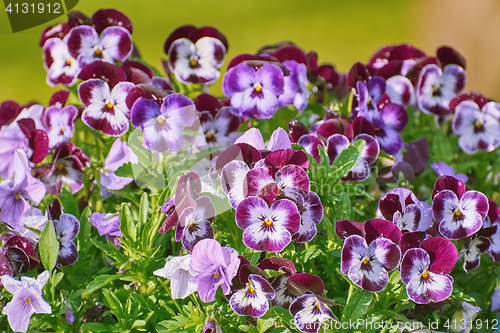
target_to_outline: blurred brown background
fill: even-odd
[[[347,71],[355,61],[366,62],[372,53],[382,45],[407,42],[415,45],[428,53],[434,53],[437,47],[446,44],[454,47],[466,57],[468,78],[467,89],[480,91],[489,97],[500,100],[500,36],[500,0],[424,0],[420,1],[388,0],[383,1],[363,0],[354,1],[326,0],[305,1],[301,0],[278,1],[274,0],[221,0],[217,1],[197,0],[172,1],[158,0],[138,1],[134,0],[81,0],[75,9],[90,16],[100,8],[116,8],[129,16],[134,24],[133,37],[144,59],[161,70],[160,59],[164,58],[163,43],[172,30],[182,24],[209,25],[217,27],[228,37],[229,51],[226,62],[239,53],[253,53],[262,46],[284,40],[292,40],[307,51],[314,50],[318,52],[320,63],[334,63],[339,71]],[[0,100],[13,99],[21,103],[36,100],[46,104],[52,92],[58,89],[49,87],[45,81],[46,73],[42,63],[42,52],[38,45],[39,37],[44,26],[13,34],[8,23],[7,15],[4,11],[0,16]],[[216,94],[221,94],[219,79],[211,90]],[[54,24],[64,20],[60,18],[47,24]]]

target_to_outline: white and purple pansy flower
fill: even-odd
[[[364,134],[360,134],[355,137],[353,141],[362,140],[366,142],[366,143],[356,163],[350,172],[346,176],[342,178],[342,181],[359,181],[366,180],[370,174],[370,168],[369,166],[375,162],[379,154],[380,148],[378,141],[370,135]],[[349,139],[345,136],[341,134],[334,134],[329,137],[327,141],[327,151],[331,165],[342,151],[346,150],[350,145]]]
[[[131,116],[131,122],[134,127],[142,127],[144,139],[143,146],[148,149],[157,152],[176,152],[186,145],[185,144],[182,134],[181,126],[189,126],[193,125],[197,112],[194,103],[187,97],[178,93],[174,93],[165,97],[161,106],[153,100],[149,100],[141,97],[136,101],[132,107]]]
[[[463,68],[457,65],[452,64],[445,66],[443,70],[434,64],[429,64],[422,69],[417,86],[417,100],[419,109],[429,114],[441,116],[451,113],[449,106],[450,101],[460,92],[464,89],[466,81],[466,74]]]
[[[405,108],[399,104],[391,103],[387,103],[380,111],[380,117],[374,120],[373,124],[375,132],[374,135],[379,143],[382,150],[391,155],[394,155],[400,152],[404,146],[403,140],[400,133],[408,124],[408,114]]]
[[[265,200],[254,196],[250,196],[245,199],[237,206],[235,215],[237,224],[243,231],[243,241],[246,246],[257,251],[280,252],[290,243],[293,234],[297,232],[300,226],[300,215],[295,203],[287,199],[277,200],[269,207]]]
[[[384,290],[389,280],[388,272],[396,268],[399,263],[401,256],[399,246],[389,239],[382,237],[375,239],[368,245],[366,240],[362,237],[357,235],[351,235],[345,239],[342,249],[341,266],[342,273],[348,276],[353,283],[365,290],[372,292],[378,292]]]
[[[127,163],[131,163],[133,164],[138,163],[138,157],[128,145],[127,143],[119,138],[117,138],[112,145],[108,154],[104,161],[103,170],[101,173],[101,185],[109,190],[120,190],[133,181],[133,178],[129,177],[122,177],[116,176],[115,172],[118,168]]]
[[[107,240],[111,241],[113,244],[119,248],[121,241],[117,238],[123,238],[123,235],[120,229],[120,217],[118,213],[113,214],[107,213],[103,213],[95,212],[90,216],[89,221],[90,223],[97,228],[99,235],[103,236],[105,235]]]
[[[488,215],[483,222],[483,229],[490,229],[494,232],[489,235],[490,246],[486,251],[489,255],[492,261],[496,262],[500,262],[500,217],[498,213],[499,211],[498,205],[493,201],[489,199],[489,210]]]
[[[260,317],[264,315],[269,308],[269,301],[275,297],[275,292],[270,283],[262,276],[255,274],[250,274],[247,279],[247,281],[243,288],[234,292],[229,301],[232,309],[240,316],[245,316]]]
[[[489,204],[486,196],[478,191],[465,191],[465,185],[460,181],[455,178],[447,176],[442,176],[436,183],[440,182],[441,178],[446,177],[450,178],[450,182],[455,183],[455,186],[458,190],[443,189],[433,196],[432,210],[434,219],[439,223],[439,232],[445,237],[451,240],[456,240],[470,236],[479,231],[488,212]]]
[[[81,25],[73,28],[65,38],[65,41],[72,57],[78,60],[78,62],[82,67],[95,61],[99,60],[111,63],[118,61],[122,62],[131,54],[133,47],[132,39],[129,31],[123,27],[117,26],[112,26],[108,27],[101,32],[100,36],[92,26]]]
[[[245,143],[257,149],[262,153],[264,152],[269,153],[281,149],[291,149],[291,142],[287,132],[282,128],[278,127],[272,134],[266,147],[262,134],[259,129],[255,128],[250,128],[237,139],[236,138],[235,143]]]
[[[125,101],[129,92],[135,85],[129,82],[120,82],[111,90],[107,82],[100,79],[91,79],[80,84],[78,91],[79,97],[85,107],[82,115],[82,119],[85,124],[94,129],[102,132],[108,135],[117,137],[126,133],[129,128],[129,121],[127,117],[130,113]]]
[[[471,237],[465,238],[464,243],[464,247],[458,256],[463,259],[463,269],[467,272],[480,266],[480,262],[481,254],[487,252],[490,248],[492,243],[490,240],[492,236],[496,230],[495,226],[494,228],[483,228],[477,233]]]
[[[283,70],[278,65],[267,63],[257,70],[245,63],[241,63],[228,70],[223,79],[222,88],[225,96],[231,97],[231,112],[237,116],[254,118],[259,119],[268,119],[272,117],[279,107],[279,101],[278,96],[284,92],[285,83]]]
[[[183,299],[196,291],[197,285],[192,281],[198,272],[191,267],[191,254],[181,256],[169,257],[166,259],[164,267],[153,272],[154,275],[160,276],[171,280],[170,285],[173,299]]]
[[[290,306],[289,310],[295,321],[295,325],[301,332],[312,333],[318,332],[324,322],[329,319],[335,320],[335,317],[329,307],[324,304],[313,294],[304,294],[293,301]]]
[[[412,232],[421,231],[425,231],[432,225],[432,213],[431,206],[424,201],[418,200],[411,190],[403,188],[396,188],[389,191],[379,202],[379,208],[382,215],[385,219],[392,221],[398,226],[401,231],[407,231]]]
[[[76,217],[70,214],[62,213],[58,219],[53,221],[56,236],[59,243],[59,254],[56,263],[58,267],[67,266],[72,264],[77,261],[78,257],[78,253],[77,248],[73,241],[76,237],[80,229],[80,223]]]
[[[188,207],[183,210],[179,216],[178,223],[175,232],[175,237],[176,241],[182,240],[183,247],[187,250],[191,252],[196,244],[201,240],[207,238],[214,238],[214,231],[211,224],[215,216],[215,208],[210,198],[206,196],[202,196],[195,200],[195,207]]]
[[[406,284],[407,293],[410,299],[416,303],[421,304],[426,304],[430,302],[438,302],[444,300],[450,296],[453,288],[452,284],[454,280],[448,274],[450,273],[458,259],[458,253],[454,244],[450,241],[441,237],[433,237],[423,241],[420,245],[420,248],[411,248],[404,254],[401,265],[401,281]]]
[[[62,108],[57,105],[53,105],[46,109],[43,116],[43,120],[49,141],[49,147],[54,148],[60,143],[68,141],[74,135],[74,123],[78,115],[78,109],[73,105],[69,105]]]
[[[281,63],[289,71],[289,75],[284,77],[285,82],[283,94],[279,96],[280,108],[288,105],[292,105],[300,112],[306,109],[308,103],[308,99],[311,92],[307,88],[308,81],[307,76],[307,66],[294,60],[288,60]]]
[[[197,286],[197,290],[202,301],[206,303],[214,301],[216,292],[219,286],[221,286],[224,294],[228,295],[231,291],[232,280],[237,274],[240,261],[237,250],[227,247],[222,247],[219,242],[213,239],[203,239],[196,244],[193,248],[191,259],[191,267],[199,273],[192,280]]]
[[[482,109],[473,101],[466,100],[456,106],[453,122],[453,129],[456,134],[460,135],[459,142],[460,147],[468,154],[473,154],[480,150],[492,151],[500,145],[500,103],[488,102]]]
[[[411,82],[407,77],[400,75],[395,75],[386,80],[386,93],[389,97],[392,103],[400,104],[406,107],[414,103],[414,88]]]
[[[358,105],[353,111],[353,116],[356,117],[360,116],[366,119],[371,122],[375,119],[379,117],[378,105],[386,91],[386,81],[382,77],[374,76],[369,79],[368,84],[363,81],[358,81],[356,85]]]
[[[66,42],[58,38],[51,38],[44,43],[43,50],[43,58],[44,66],[47,71],[47,84],[51,86],[55,86],[60,83],[67,86],[73,85],[76,81],[81,68],[77,60],[70,54]]]
[[[302,205],[305,211],[301,212],[301,221],[299,229],[296,233],[292,235],[292,240],[297,243],[304,243],[309,241],[313,239],[317,232],[316,224],[320,223],[323,217],[323,207],[320,200],[319,196],[314,192],[310,191],[307,195],[304,196]]]

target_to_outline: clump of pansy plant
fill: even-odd
[[[500,139],[500,104],[476,91],[466,91],[466,59],[450,46],[439,47],[434,55],[407,44],[382,46],[365,63],[357,62],[345,73],[338,72],[333,64],[320,63],[314,50],[307,51],[292,42],[279,42],[226,59],[229,43],[217,27],[185,25],[166,33],[161,72],[142,59],[132,38],[133,24],[126,14],[114,9],[100,9],[90,17],[72,10],[65,21],[44,29],[39,42],[48,86],[63,85],[50,96],[48,103],[4,101],[0,105],[0,285],[3,289],[1,323],[15,331],[180,331],[187,328],[201,332],[320,332],[327,329],[344,329],[347,322],[377,326],[416,323],[420,329],[446,330],[448,318],[464,318],[466,331],[497,318],[500,307],[498,263],[500,259],[500,168],[497,162]],[[214,93],[218,81],[223,94]]]

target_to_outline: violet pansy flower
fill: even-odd
[[[167,258],[164,267],[153,272],[154,275],[160,276],[171,280],[170,285],[173,299],[183,299],[197,290],[197,285],[192,281],[198,272],[190,266],[192,257],[190,253],[187,255]]]
[[[420,245],[420,248],[412,248],[406,251],[403,257],[401,265],[401,281],[406,284],[407,293],[410,299],[419,304],[425,304],[431,302],[438,302],[444,300],[450,296],[453,288],[452,285],[453,281],[452,277],[448,275],[450,273],[458,259],[458,253],[454,244],[450,241],[441,237],[433,237],[423,241]]]
[[[322,325],[326,320],[331,319],[336,320],[331,310],[324,304],[313,294],[304,294],[293,301],[290,306],[289,310],[295,321],[295,325],[301,332],[312,333],[316,333],[322,326]]]
[[[82,67],[97,60],[113,63],[117,61],[123,62],[131,53],[133,48],[132,39],[129,31],[123,27],[115,26],[110,26],[103,30],[99,36],[95,29],[90,26],[83,25],[73,28],[65,38],[70,53],[78,62]]]
[[[126,133],[129,128],[129,121],[127,117],[129,110],[125,101],[129,92],[135,85],[129,82],[120,82],[111,90],[107,82],[100,79],[90,79],[80,84],[78,91],[79,97],[85,107],[82,116],[83,122],[93,129],[101,131],[108,135],[117,137]]]
[[[381,77],[374,76],[369,79],[368,84],[363,81],[357,81],[356,86],[358,101],[358,105],[355,109],[353,114],[356,118],[360,116],[371,122],[375,119],[379,117],[378,113],[378,104],[382,98],[385,92],[386,88],[386,81]]]
[[[442,176],[436,181],[435,190],[439,189],[445,178],[447,179],[450,185],[449,189],[442,189],[434,195],[432,206],[433,217],[439,224],[439,232],[445,237],[451,240],[456,240],[470,236],[475,233],[480,229],[487,214],[489,205],[485,195],[477,191],[465,191],[465,185],[457,179],[449,176]]]
[[[260,119],[268,119],[272,117],[279,107],[279,103],[278,96],[284,92],[284,75],[282,69],[278,66],[273,64],[267,63],[256,70],[246,63],[241,63],[228,70],[223,79],[222,88],[225,96],[231,97],[231,112],[238,116]]]
[[[36,279],[29,277],[22,277],[20,281],[6,275],[1,276],[1,282],[7,290],[14,295],[12,299],[3,309],[2,313],[6,315],[10,326],[13,331],[20,332],[27,332],[29,325],[31,316],[36,313],[52,313],[52,309],[49,303],[42,298],[42,289],[48,280],[50,275],[49,271],[43,271]]]
[[[73,105],[69,105],[62,108],[57,105],[53,105],[46,109],[43,116],[43,120],[49,141],[49,148],[55,148],[59,144],[67,141],[73,136],[75,127],[74,128],[74,123],[78,115],[78,109]]]
[[[280,252],[290,243],[293,234],[299,230],[300,224],[300,216],[296,204],[287,199],[283,199],[276,201],[269,207],[266,201],[258,197],[250,196],[243,200],[236,208],[236,222],[239,227],[244,230],[243,237],[243,241],[246,246],[257,251]]]
[[[459,142],[460,147],[468,154],[473,154],[482,149],[488,151],[492,151],[500,145],[500,103],[488,102],[482,109],[473,101],[466,100],[456,106],[453,122],[453,129],[456,134],[460,135]]]
[[[59,255],[56,264],[58,267],[67,266],[72,264],[77,261],[78,257],[78,253],[77,248],[73,241],[76,237],[80,229],[80,223],[76,217],[70,214],[62,213],[58,220],[53,221],[56,237],[59,243]]]
[[[292,104],[300,112],[306,109],[308,103],[308,99],[311,92],[307,88],[308,81],[307,76],[307,66],[294,60],[283,61],[282,65],[291,73],[289,75],[284,77],[285,82],[283,94],[279,96],[280,107],[286,106]]]
[[[196,109],[194,103],[187,97],[178,93],[174,93],[165,97],[161,107],[154,101],[141,97],[136,101],[132,107],[131,116],[131,122],[134,127],[142,127],[144,139],[143,146],[146,148],[156,152],[175,152],[181,149],[185,145],[181,130],[181,126],[192,126],[196,116]]]
[[[197,290],[202,301],[206,303],[214,301],[216,292],[219,286],[221,286],[224,294],[227,295],[231,292],[232,279],[236,276],[240,262],[237,251],[228,247],[222,247],[217,240],[209,239],[203,239],[196,244],[193,248],[191,260],[191,267],[198,272],[193,281],[198,286]]]
[[[206,196],[203,196],[196,199],[194,207],[188,207],[183,210],[179,216],[177,226],[175,232],[175,237],[176,241],[182,240],[183,247],[190,252],[193,251],[193,247],[201,240],[207,238],[214,238],[214,231],[211,224],[215,216],[215,208],[210,198]]]
[[[133,178],[129,177],[120,177],[115,175],[115,171],[121,166],[127,163],[138,164],[138,157],[124,140],[117,138],[112,145],[108,154],[104,161],[103,169],[108,171],[101,173],[101,185],[107,189],[112,190],[120,190],[133,181]]]
[[[76,81],[81,68],[77,60],[69,52],[67,44],[62,40],[58,38],[50,38],[43,46],[43,60],[45,68],[47,71],[47,84],[51,86],[55,86],[60,83],[67,86],[72,86]]]
[[[311,191],[306,195],[304,196],[302,205],[306,211],[300,213],[301,217],[300,225],[298,230],[292,237],[293,242],[299,243],[303,243],[307,242],[311,240],[316,236],[317,230],[316,225],[322,221],[323,215],[323,207],[320,199],[318,195]]]
[[[230,301],[231,308],[238,314],[241,316],[261,317],[266,313],[269,308],[269,300],[273,299],[275,295],[274,290],[269,282],[261,276],[256,274],[250,274],[244,287],[238,290],[231,296]]]
[[[113,242],[115,246],[119,247],[120,242],[117,238],[123,238],[123,235],[120,229],[120,218],[119,214],[111,214],[95,212],[89,217],[89,222],[97,228],[99,235],[103,236],[105,235],[107,240]]]
[[[457,65],[452,64],[445,66],[443,70],[434,64],[429,64],[422,69],[417,86],[417,99],[419,109],[429,114],[440,115],[445,115],[450,113],[449,106],[450,101],[461,91],[465,88],[466,76],[464,69]]]
[[[464,174],[462,173],[456,174],[454,168],[443,162],[436,162],[431,164],[431,168],[437,173],[439,177],[443,176],[443,175],[455,177],[456,178],[464,183],[468,182],[468,177]]]

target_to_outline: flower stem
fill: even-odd
[[[350,298],[352,295],[354,291],[354,286],[351,284],[349,288],[349,290],[346,304],[348,303]]]
[[[193,293],[190,295],[197,308],[201,309],[202,312],[206,314],[205,315],[207,314],[205,310],[200,304],[197,299],[196,295]]]
[[[172,298],[172,295],[169,289],[162,280],[158,277],[157,279],[159,282],[164,288],[169,296],[180,313],[182,313],[182,311],[179,305],[176,300]]]

